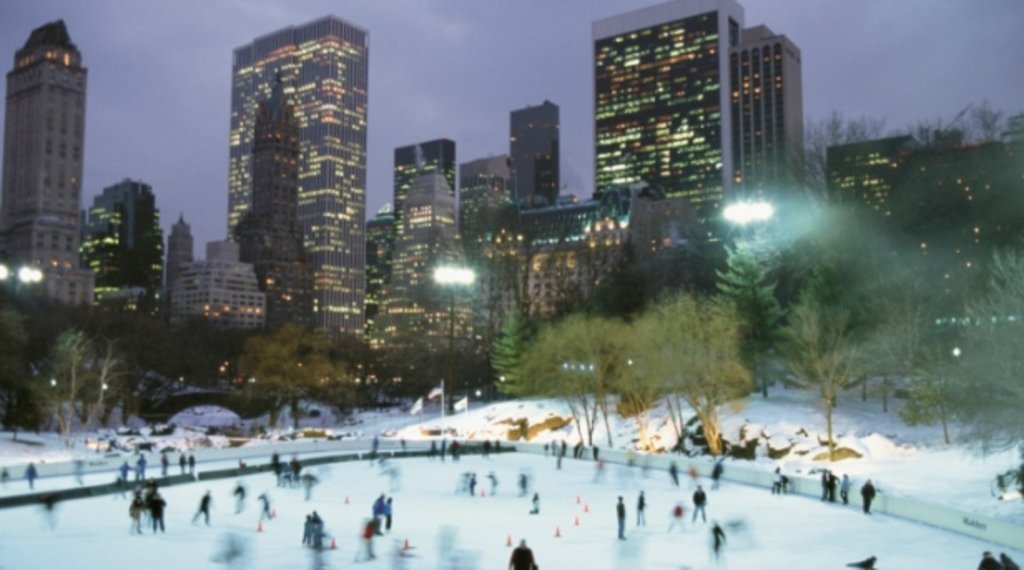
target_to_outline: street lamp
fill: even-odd
[[[744,225],[756,222],[764,222],[770,220],[774,215],[774,208],[770,203],[761,201],[745,201],[735,203],[730,205],[725,208],[723,214],[726,220],[732,223],[740,225]]]
[[[455,266],[439,266],[434,269],[433,279],[437,284],[447,288],[449,293],[449,340],[446,381],[442,391],[454,396],[454,347],[455,325],[455,288],[461,286],[469,286],[474,283],[476,276],[474,271],[470,268]],[[447,401],[449,409],[453,410],[454,404],[453,397],[449,397]]]

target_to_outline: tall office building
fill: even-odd
[[[269,328],[289,323],[305,324],[309,321],[308,282],[301,228],[298,223],[299,126],[295,118],[294,108],[284,93],[284,82],[278,77],[269,99],[259,104],[255,126],[252,168],[252,204],[235,227],[235,241],[240,245],[240,261],[253,264],[260,290],[266,294],[266,323]]]
[[[510,115],[510,153],[513,176],[513,198],[518,204],[530,206],[555,205],[560,188],[559,153],[560,130],[559,107],[546,99],[541,105],[529,107],[514,111]]]
[[[82,65],[82,55],[71,40],[63,20],[57,20],[34,30],[22,48],[16,52],[13,69],[7,74],[2,193],[0,204],[0,254],[14,265],[31,265],[41,269],[44,275],[42,286],[47,297],[67,304],[87,304],[92,302],[92,273],[79,267],[80,215],[85,116],[86,70]]]
[[[457,250],[455,198],[445,177],[438,171],[421,174],[412,182],[405,202],[403,216],[406,226],[396,242],[390,281],[386,289],[383,309],[377,333],[383,341],[393,347],[406,346],[415,338],[423,336],[444,337],[447,330],[443,325],[448,322],[448,302],[432,279],[433,268],[443,263],[457,261],[460,257]]]
[[[194,262],[194,244],[189,225],[185,222],[182,214],[177,222],[173,225],[167,241],[167,252],[165,266],[165,287],[168,291],[172,290],[175,282],[184,264]]]
[[[383,294],[390,280],[394,250],[394,228],[395,218],[391,204],[387,204],[378,211],[375,217],[367,222],[366,270],[367,276],[366,299],[366,331],[371,339],[372,344],[377,337],[373,333],[375,329],[376,319],[381,307]]]
[[[396,148],[394,152],[394,187],[393,210],[397,219],[401,220],[407,194],[414,180],[423,173],[439,172],[445,179],[453,196],[456,188],[455,153],[456,149],[454,141],[447,139],[437,139],[412,145]]]
[[[800,192],[803,179],[803,125],[801,55],[796,45],[785,36],[777,34],[764,25],[742,30],[740,44],[730,51],[730,88],[732,135],[733,177],[734,188],[739,197],[783,200]]]
[[[156,309],[155,300],[161,287],[163,264],[163,234],[152,188],[144,182],[127,179],[104,189],[94,200],[88,214],[86,234],[81,253],[84,262],[94,274],[96,302],[123,302],[127,308]],[[148,301],[153,303],[149,308],[139,305]]]
[[[269,97],[279,73],[285,83],[284,93],[291,98],[299,128],[299,172],[298,215],[303,234],[306,259],[312,273],[312,321],[315,327],[337,334],[362,335],[364,323],[365,265],[365,225],[368,41],[368,31],[330,15],[297,27],[290,27],[271,33],[235,50],[232,75],[228,236],[252,205],[254,138],[258,103]]]
[[[722,201],[732,197],[734,167],[732,154],[729,76],[730,49],[738,45],[745,17],[742,7],[733,0],[676,0],[593,22],[595,87],[595,181],[598,194],[613,187],[643,182],[663,188],[669,197],[684,197],[691,202],[703,222],[718,217]]]
[[[507,154],[467,162],[460,165],[459,216],[458,227],[465,254],[470,263],[477,264],[492,233],[497,230],[498,220],[502,211],[511,201],[511,173]]]
[[[182,265],[170,295],[171,300],[170,321],[171,326],[178,327],[193,319],[203,319],[217,326],[232,329],[259,329],[265,325],[265,294],[259,290],[253,265],[239,262],[239,245],[228,240],[207,243],[206,259]]]

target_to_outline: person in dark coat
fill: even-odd
[[[274,513],[272,512],[270,503],[270,499],[266,492],[259,495],[258,499],[262,504],[261,512],[260,517],[260,521],[265,519],[269,521],[273,518]]]
[[[725,460],[719,460],[714,464],[711,475],[712,481],[712,489],[718,489],[720,479],[723,473],[724,469],[722,462]]]
[[[385,503],[384,518],[385,516],[385,531],[390,532],[392,526],[393,508],[393,498],[389,496]]]
[[[622,496],[619,496],[616,507],[618,530],[618,536],[619,540],[625,540],[624,531],[625,527],[626,511]]]
[[[866,514],[870,514],[871,504],[876,495],[876,490],[869,478],[862,488],[861,493],[863,501],[863,512]]]
[[[167,452],[163,451],[160,458],[161,464],[161,474],[164,478],[168,475],[168,471],[170,462]]]
[[[153,531],[155,534],[158,528],[161,532],[165,532],[164,521],[164,512],[167,503],[158,492],[152,495],[148,502],[148,508],[149,509],[153,527]]]
[[[978,567],[978,570],[1003,570],[1003,566],[992,556],[991,552],[983,552],[983,557]]]
[[[194,526],[200,515],[204,516],[206,526],[209,526],[211,500],[211,492],[208,490],[201,499],[198,509],[191,522]]]
[[[1001,552],[1000,557],[1000,561],[1002,565],[1004,570],[1020,570],[1020,566],[1013,561],[1007,554]]]
[[[638,498],[637,507],[637,526],[645,526],[646,522],[645,515],[646,500],[643,491],[641,491]]]
[[[196,460],[194,454],[189,454],[188,460],[189,474],[194,476],[195,472]]]
[[[828,498],[829,502],[836,502],[836,491],[838,486],[839,480],[837,476],[829,470],[828,475],[828,480],[827,484],[828,494]]]
[[[38,475],[37,470],[34,464],[30,462],[28,466],[25,471],[25,476],[29,484],[30,489],[34,489],[34,482]]]
[[[699,485],[693,495],[693,500],[695,508],[692,518],[692,522],[695,522],[697,517],[698,513],[701,515],[703,522],[707,523],[705,509],[707,499],[704,490]]]
[[[179,454],[179,459],[178,461],[181,475],[186,475],[187,461],[185,454],[183,452]]]
[[[847,564],[848,567],[870,570],[874,569],[877,559],[875,556],[871,556],[864,560]]]
[[[822,470],[821,480],[822,494],[821,501],[826,501],[828,497],[829,471],[827,470]]]
[[[140,455],[136,463],[136,468],[135,477],[136,481],[145,481],[145,472],[147,464],[147,461],[143,455]]]
[[[527,547],[525,540],[521,540],[520,545],[514,549],[509,562],[508,570],[537,570],[537,566],[531,549]]]
[[[592,450],[593,454],[593,460],[595,461],[599,461],[599,447],[595,445]]]
[[[240,481],[236,486],[232,493],[235,497],[236,501],[236,514],[240,514],[244,509],[245,500],[246,494],[246,490],[243,484]]]
[[[282,466],[278,452],[273,452],[271,459],[271,464],[272,470],[276,478],[277,486],[281,487],[281,476]]]
[[[713,524],[712,530],[713,552],[715,559],[719,558],[722,546],[725,544],[726,538],[724,531],[716,520]]]
[[[679,479],[678,474],[679,476],[678,468],[677,464],[673,461],[670,465],[669,469],[669,473],[675,487],[679,487]]]

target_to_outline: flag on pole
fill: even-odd
[[[462,399],[458,401],[454,404],[454,410],[459,411],[468,410],[468,395]]]
[[[430,392],[427,397],[428,401],[438,397],[443,396],[443,390],[441,386],[433,388]]]
[[[416,401],[410,409],[409,412],[412,415],[418,414],[422,411],[424,402],[422,397]]]

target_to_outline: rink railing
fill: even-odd
[[[1024,526],[982,515],[908,498],[889,495],[875,480],[876,494],[871,506],[872,514],[884,514],[935,527],[1019,550],[1024,550]],[[599,458],[611,464],[628,465],[632,456],[635,466],[667,471],[673,461],[677,464],[681,484],[685,485],[692,467],[702,479],[710,479],[713,463],[708,456],[689,457],[684,455],[631,453],[623,450],[599,450]],[[742,464],[736,461],[727,461],[723,466],[722,480],[764,488],[769,493],[774,481],[774,472]],[[820,499],[822,492],[820,476],[788,473],[788,493]],[[863,509],[860,488],[864,481],[857,481],[851,488],[848,508]],[[544,455],[544,445],[516,442],[515,447],[521,452]],[[592,461],[592,449],[584,448],[584,459]],[[571,445],[566,456],[567,461],[572,455]]]
[[[370,456],[368,440],[310,440],[306,441],[279,442],[230,448],[202,448],[189,451],[196,456],[198,479],[228,478],[270,471],[270,456],[276,451],[284,464],[297,455],[304,466],[337,462],[365,460]],[[982,515],[886,493],[883,485],[872,504],[872,513],[885,514],[928,525],[1019,550],[1024,550],[1024,526]],[[599,457],[609,463],[627,465],[632,457],[635,467],[668,470],[673,461],[677,464],[680,479],[686,480],[692,467],[703,478],[710,477],[713,462],[707,456],[691,457],[683,455],[630,453],[622,450],[599,449]],[[118,484],[104,484],[0,497],[0,508],[38,503],[47,495],[57,493],[59,499],[72,499],[121,492]],[[764,488],[768,492],[774,481],[774,472],[730,461],[724,464],[723,480]],[[112,482],[118,468],[126,459],[132,468],[140,454],[124,452],[85,458],[84,474],[110,473]],[[787,472],[789,494],[821,498],[820,477]],[[410,443],[405,450],[395,440],[381,440],[379,455],[383,457],[423,457],[429,452],[423,442]],[[35,463],[40,477],[72,476],[76,470],[73,462]],[[544,445],[519,442],[504,442],[500,451],[517,451],[545,456]],[[160,452],[142,452],[147,458],[149,474],[160,473]],[[860,487],[863,482],[858,480],[851,488],[849,508],[862,509]],[[7,484],[24,484],[24,465],[7,465],[12,480]],[[193,481],[188,474],[154,478],[163,486]],[[210,469],[210,463],[253,461],[251,465]],[[464,448],[465,455],[481,453],[480,444],[469,442]],[[177,473],[178,453],[172,451],[170,473]],[[585,460],[592,460],[592,449],[585,448]],[[571,447],[565,459],[571,459]]]

